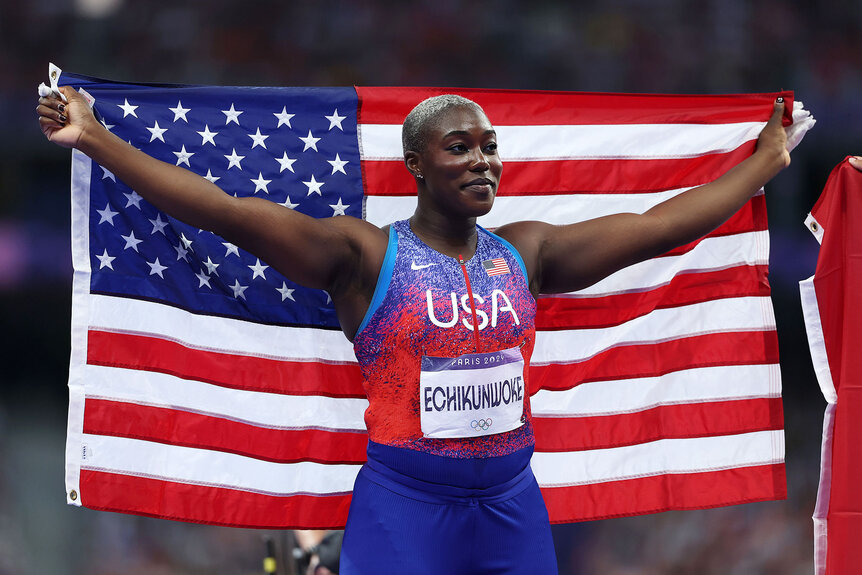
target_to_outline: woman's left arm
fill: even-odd
[[[773,114],[759,136],[755,153],[711,183],[691,189],[659,204],[642,214],[616,214],[565,226],[555,226],[539,222],[521,222],[498,228],[497,233],[512,242],[519,250],[527,265],[532,291],[536,293],[558,293],[582,289],[627,266],[656,256],[704,236],[719,226],[738,210],[772,178],[790,163],[782,121],[784,102],[780,99],[774,103]]]

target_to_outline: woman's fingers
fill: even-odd
[[[757,145],[757,150],[766,150],[779,157],[784,168],[790,164],[790,156],[786,149],[786,134],[782,124],[782,121],[785,109],[785,101],[780,97],[773,102],[773,112],[760,134]]]
[[[41,130],[48,140],[64,147],[76,147],[85,129],[95,121],[84,98],[68,87],[60,87],[61,93],[69,99],[65,102],[55,93],[40,97],[36,109]]]
[[[40,117],[40,121],[44,119],[52,120],[61,125],[65,125],[68,119],[65,113],[66,111],[65,105],[60,102],[59,105],[56,104],[59,100],[52,101],[46,98],[41,98],[36,110]]]
[[[785,109],[785,103],[783,97],[779,97],[774,101],[773,108],[773,113],[769,121],[781,123]]]
[[[857,169],[857,170],[862,171],[862,157],[858,156],[854,156],[849,159],[849,161],[850,165]]]

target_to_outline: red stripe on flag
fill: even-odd
[[[406,116],[416,104],[429,97],[444,94],[459,94],[476,102],[482,106],[492,123],[499,125],[647,124],[682,123],[715,124],[752,121],[765,121],[769,119],[776,94],[704,95],[668,95],[558,92],[546,91],[411,87],[356,87],[360,102],[359,124],[402,124]],[[781,92],[786,102],[785,125],[789,125],[790,115],[793,108],[793,92]]]
[[[552,523],[593,520],[675,510],[702,509],[766,500],[785,499],[787,495],[784,463],[773,464],[699,473],[671,474],[567,487],[543,487],[542,491]]]
[[[220,417],[161,407],[148,406],[125,402],[88,398],[86,402],[83,432],[88,434],[124,437],[182,446],[227,452],[278,463],[290,463],[305,461],[335,464],[339,463],[360,464],[366,460],[367,434],[363,432],[313,429],[274,429]]]
[[[595,297],[561,297],[543,296],[538,299],[538,312],[536,318],[536,329],[545,331],[578,328],[584,329],[614,326],[649,313],[657,309],[676,307],[731,297],[768,296],[770,292],[768,281],[768,265],[753,266],[743,265],[727,269],[681,274],[674,277],[670,283],[646,291]]]
[[[667,439],[700,437],[736,434],[768,430],[779,430],[783,428],[782,402],[780,397],[679,404],[661,406],[634,413],[618,413],[601,416],[569,417],[534,417],[533,422],[536,435],[536,451],[554,452],[609,448]]]
[[[678,159],[612,159],[590,160],[504,161],[504,168],[499,192],[500,196],[528,196],[576,193],[596,194],[647,193],[700,185],[712,181],[753,153],[756,143],[750,140],[731,152]],[[416,184],[401,160],[362,160],[365,193],[370,196],[416,196]]]
[[[284,529],[339,529],[344,527],[351,498],[351,494],[312,495],[304,494],[277,496],[217,487],[179,483],[157,479],[82,469],[80,480],[82,504],[91,509],[129,513],[174,520],[247,528]]]
[[[116,367],[163,373],[186,379],[196,380],[230,388],[294,395],[320,395],[330,397],[364,397],[361,374],[357,364],[336,364],[311,361],[305,362],[287,361],[189,348],[177,342],[149,336],[108,332],[91,329],[88,333],[87,364]]]
[[[778,363],[778,340],[775,330],[733,332],[699,335],[655,343],[619,346],[609,349],[581,362],[564,364],[530,365],[530,388],[532,394],[540,389],[559,390],[569,389],[583,382],[658,376],[669,372],[695,368],[725,365],[757,365]]]

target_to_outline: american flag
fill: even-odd
[[[354,477],[365,458],[364,395],[352,347],[341,334],[327,293],[294,285],[257,258],[209,232],[193,228],[159,212],[110,173],[79,152],[72,153],[74,291],[66,479],[68,503],[94,508],[206,523],[253,527],[333,528],[344,524]],[[412,214],[416,192],[401,158],[400,125],[407,112],[424,97],[454,91],[480,103],[497,129],[504,169],[498,205],[479,223],[491,228],[516,219],[540,219],[557,225],[621,211],[639,212],[687,188],[712,180],[752,152],[759,132],[769,115],[775,94],[735,96],[653,96],[411,88],[230,88],[123,84],[66,74],[60,83],[84,88],[95,97],[95,110],[108,129],[149,154],[207,177],[232,195],[263,197],[319,218],[347,214],[383,225]],[[581,292],[541,298],[531,376],[537,446],[533,465],[554,522],[719,505],[784,497],[783,434],[776,338],[767,280],[768,242],[763,198],[760,194],[708,238],[622,271]],[[813,122],[797,104],[794,144]]]
[[[504,258],[493,258],[495,259],[487,260],[482,262],[484,269],[489,276],[502,275],[510,273],[510,270]]]

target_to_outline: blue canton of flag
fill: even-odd
[[[96,114],[109,130],[151,156],[196,172],[236,197],[258,196],[318,218],[345,214],[362,218],[363,198],[357,134],[357,98],[354,89],[176,87],[140,86],[131,96],[126,85],[121,96],[107,84],[92,83],[84,87],[94,97]],[[91,177],[90,238],[92,269],[91,292],[159,301],[195,312],[281,325],[304,325],[338,328],[338,324],[328,294],[295,285],[253,256],[212,233],[183,224],[154,208],[107,170],[94,164]]]

